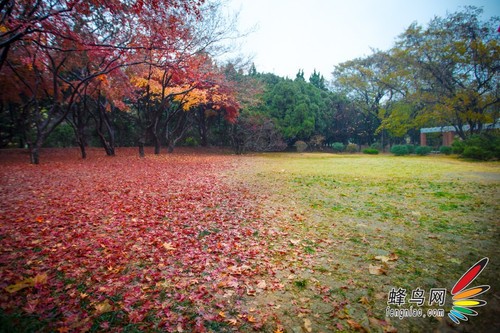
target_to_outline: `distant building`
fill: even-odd
[[[453,126],[441,126],[443,127],[421,128],[420,131],[420,146],[427,146],[427,135],[425,134],[432,133],[442,133],[442,146],[451,146],[454,140],[456,133],[456,128]],[[500,119],[496,119],[498,120],[494,123],[486,124],[483,125],[483,129],[486,130],[496,129],[500,129]],[[464,125],[461,129],[465,132],[470,130],[470,125]]]

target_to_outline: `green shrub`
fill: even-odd
[[[298,153],[299,152],[304,152],[307,148],[308,146],[306,142],[302,141],[298,140],[300,141],[295,142],[294,146],[296,147]]]
[[[489,152],[484,149],[480,147],[474,146],[466,146],[463,151],[462,156],[468,158],[480,160],[487,160],[491,157],[490,156]]]
[[[344,149],[345,147],[343,143],[339,142],[334,142],[336,143],[333,143],[331,147],[334,152],[340,152],[344,151]]]
[[[356,144],[350,143],[346,146],[345,151],[349,153],[354,153],[358,152],[358,146]]]
[[[395,155],[398,156],[408,155],[409,153],[408,147],[405,145],[396,145],[392,147],[390,151]]]
[[[369,148],[378,150],[378,151],[382,150],[382,145],[378,142],[374,142],[376,143],[371,144]]]
[[[45,141],[44,146],[47,147],[70,147],[76,145],[75,138],[75,134],[73,129],[70,124],[65,123],[61,123],[60,125],[55,128]]]
[[[414,145],[407,144],[409,145],[406,145],[409,154],[413,154],[416,153],[416,149],[419,148]]]
[[[184,141],[184,146],[193,147],[195,147],[199,145],[198,141],[193,137],[186,137]]]
[[[441,146],[439,150],[441,154],[450,155],[452,152],[452,147],[448,146]]]
[[[454,154],[462,154],[464,150],[465,146],[464,141],[463,141],[459,139],[453,142],[451,147]]]
[[[371,148],[367,148],[363,150],[364,155],[365,154],[369,154],[374,155],[379,154],[379,151],[377,149]]]
[[[489,131],[478,135],[474,135],[469,138],[463,142],[464,148],[462,154],[463,157],[480,160],[500,159],[500,131]]]
[[[428,146],[418,146],[417,148],[416,146],[415,152],[416,154],[421,156],[425,156],[430,154],[432,150],[432,148]]]

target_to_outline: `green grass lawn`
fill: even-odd
[[[269,246],[275,251],[274,260],[282,266],[278,278],[283,281],[286,289],[260,296],[256,303],[274,310],[285,331],[295,331],[311,323],[313,331],[379,331],[397,329],[401,332],[453,329],[448,319],[420,318],[393,319],[386,321],[387,296],[392,287],[405,288],[408,292],[419,287],[428,294],[431,288],[446,288],[448,292],[444,308],[448,311],[451,307],[451,288],[467,269],[483,257],[490,257],[490,263],[474,283],[491,285],[492,289],[482,297],[490,304],[478,310],[479,315],[459,327],[471,331],[498,328],[499,304],[498,262],[500,245],[499,230],[499,198],[500,168],[498,162],[485,163],[469,162],[452,157],[431,156],[425,157],[409,157],[317,154],[262,154],[244,158],[245,164],[238,176],[254,185],[254,189],[267,197],[263,204],[269,219],[283,235]],[[387,263],[375,257],[390,259]],[[422,310],[430,309],[426,302]]]

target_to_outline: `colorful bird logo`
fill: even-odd
[[[460,320],[467,321],[469,316],[475,316],[479,314],[470,308],[480,307],[486,305],[486,301],[473,298],[484,293],[490,289],[490,285],[483,285],[464,290],[469,284],[473,282],[478,275],[484,270],[489,260],[488,258],[483,258],[471,267],[456,283],[450,292],[453,296],[453,306],[448,315],[451,320],[456,324],[460,324]]]

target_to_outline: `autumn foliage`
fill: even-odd
[[[112,110],[127,112],[136,120],[138,133],[131,133],[142,146],[150,137],[159,152],[160,137],[166,137],[167,145],[171,148],[189,125],[181,111],[190,111],[195,107],[201,107],[223,113],[228,121],[235,121],[239,107],[230,84],[213,61],[210,51],[227,33],[224,27],[210,24],[219,10],[218,2],[168,0],[108,1],[92,1],[66,0],[62,1],[1,1],[0,6],[0,108],[9,110],[11,121],[21,133],[21,140],[30,148],[32,164],[39,164],[39,151],[47,138],[61,122],[69,123],[73,128],[84,159],[87,144],[85,134],[89,119],[94,119],[107,154],[114,155],[114,131],[106,113]]]
[[[266,238],[271,235],[265,228],[254,196],[243,184],[232,184],[221,175],[235,168],[234,157],[220,155],[190,154],[163,155],[140,159],[131,150],[123,151],[114,159],[93,156],[87,161],[77,160],[74,153],[54,151],[47,155],[47,162],[36,168],[31,168],[19,157],[8,156],[9,161],[3,161],[0,176],[0,195],[2,199],[0,234],[2,245],[0,252],[0,302],[3,313],[21,313],[25,322],[30,318],[41,323],[45,330],[78,331],[116,329],[127,326],[146,331],[206,331],[208,326],[218,324],[236,328],[243,325],[259,327],[264,317],[259,311],[253,310],[233,301],[244,295],[255,295],[256,290],[273,286],[273,280],[263,281],[257,277],[269,269],[265,247]]]

